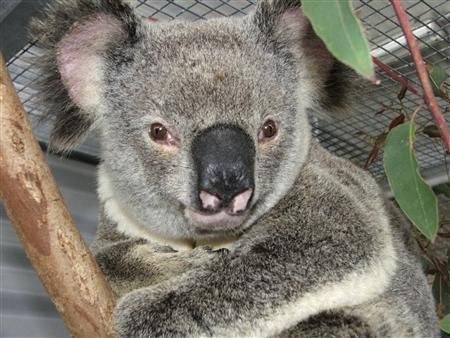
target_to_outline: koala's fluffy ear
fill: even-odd
[[[54,125],[50,138],[50,146],[53,150],[62,151],[67,151],[80,142],[97,118],[98,106],[102,96],[104,70],[111,58],[107,58],[117,48],[129,48],[140,39],[141,22],[128,5],[119,0],[53,0],[43,13],[42,17],[34,19],[31,24],[31,35],[43,53],[35,60],[42,73],[38,84],[39,94],[43,99],[43,108],[49,116],[54,116]]]
[[[349,114],[349,104],[354,93],[361,83],[360,79],[354,71],[338,61],[332,56],[318,36],[314,32],[308,20],[301,10],[300,0],[260,0],[253,16],[253,21],[259,33],[258,40],[273,52],[279,54],[290,62],[296,63],[303,79],[310,87],[308,93],[312,100],[312,107],[313,113],[322,118],[338,118]]]

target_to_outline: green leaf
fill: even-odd
[[[447,314],[440,322],[440,326],[441,330],[447,333],[450,333],[450,314]]]
[[[423,133],[432,138],[440,138],[441,136],[441,134],[439,128],[435,125],[429,125],[425,127],[424,126]]]
[[[436,194],[442,194],[448,198],[450,198],[450,183],[445,183],[435,186],[433,190],[434,190]]]
[[[434,239],[437,233],[438,227],[438,209],[436,196],[420,175],[417,162],[414,151],[415,134],[416,128],[414,122],[412,121],[398,126],[391,131],[389,133],[385,143],[383,163],[390,187],[391,187],[395,198],[402,210],[417,228],[421,232],[430,240]]]
[[[340,61],[356,70],[360,74],[368,78],[374,78],[374,71],[368,43],[360,23],[353,11],[350,0],[303,0],[301,1],[304,14],[308,17],[316,34],[320,37],[327,47],[330,52]]]
[[[448,79],[449,75],[441,66],[432,64],[428,64],[427,67],[428,72],[432,85],[433,91],[436,96],[439,96],[445,99],[450,99],[449,94],[447,90],[444,86],[444,82]]]
[[[450,288],[447,281],[446,282],[446,277],[442,276],[438,271],[435,275],[432,287],[432,292],[436,302],[438,315],[441,316],[445,314],[450,313]]]
[[[448,273],[445,277],[437,273],[433,285],[433,293],[435,297],[437,306],[437,313],[439,317],[444,317],[440,323],[440,327],[442,331],[442,338],[446,337],[450,337],[448,317],[450,314],[450,248],[447,252],[447,266],[443,268]]]

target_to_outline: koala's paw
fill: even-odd
[[[167,268],[172,271],[177,271],[176,275],[177,275],[183,272],[186,272],[197,267],[205,266],[205,265],[210,263],[221,255],[218,251],[214,251],[209,247],[205,246],[201,246],[189,251],[185,251],[179,252],[161,257],[165,263],[166,267]]]
[[[209,262],[215,257],[217,257],[218,253],[218,252],[213,250],[211,247],[207,246],[199,246],[201,247],[197,247],[191,251],[183,253],[182,252],[182,256],[186,259],[186,261],[193,265],[192,266],[192,267],[199,266],[203,265]]]
[[[146,336],[150,337],[152,321],[150,315],[145,312],[145,305],[142,300],[134,296],[132,292],[122,297],[116,306],[113,317],[113,322],[114,328],[119,338],[132,337],[142,337]]]
[[[161,288],[146,288],[134,291],[122,297],[118,303],[114,312],[113,321],[114,327],[119,338],[138,337],[182,337],[191,336],[195,330],[195,323],[189,321],[183,308],[178,306],[176,292],[168,291]]]

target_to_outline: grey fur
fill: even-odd
[[[114,322],[120,337],[250,336],[311,337],[378,337],[382,336],[435,337],[437,332],[433,300],[404,222],[383,199],[378,187],[370,175],[346,161],[334,157],[311,140],[306,111],[335,110],[343,107],[353,73],[331,57],[299,11],[297,1],[261,0],[254,14],[238,19],[217,19],[195,23],[177,22],[150,24],[142,21],[118,0],[56,0],[41,20],[34,23],[34,37],[45,33],[41,46],[45,51],[39,63],[44,65],[44,91],[50,111],[59,111],[52,141],[56,149],[70,150],[92,125],[99,128],[102,155],[99,194],[103,207],[96,241],[92,248],[100,266],[121,299],[115,311]],[[192,141],[201,131],[216,124],[238,125],[256,143],[255,190],[249,214],[239,227],[206,232],[185,215],[185,209],[194,204],[193,185],[196,180],[191,151]],[[64,87],[57,62],[71,36],[83,31],[85,25],[94,25],[99,14],[112,27],[114,34],[101,36],[103,49],[89,56],[101,60],[99,83],[91,88],[100,98],[90,110],[74,103],[66,89],[59,89],[54,98],[49,91]],[[167,124],[177,135],[181,146],[169,149],[152,142],[148,136],[148,127],[155,122]],[[278,123],[279,133],[271,142],[257,144],[258,129],[268,116]],[[234,238],[228,249],[214,250],[201,246],[223,238]],[[191,250],[177,251],[171,243],[186,242]]]

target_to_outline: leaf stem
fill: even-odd
[[[441,263],[434,257],[431,255],[429,253],[425,248],[421,242],[416,237],[416,241],[419,247],[422,252],[428,259],[433,265],[436,270],[443,275],[444,275],[444,272],[443,272]]]
[[[383,71],[392,78],[397,81],[417,96],[422,97],[422,94],[403,77],[398,73],[385,64],[378,58],[376,56],[372,56],[372,59],[374,63],[375,64]]]
[[[415,110],[411,116],[411,120],[414,121],[415,121],[415,118],[418,112],[422,109],[423,105],[423,103],[421,103]]]
[[[447,127],[446,122],[441,111],[434,95],[427,71],[416,40],[414,36],[409,22],[406,13],[403,8],[400,0],[391,0],[391,3],[395,11],[406,40],[413,59],[415,64],[418,76],[423,88],[424,94],[424,100],[432,114],[436,123],[440,130],[442,139],[443,139],[447,153],[450,153],[450,133]]]
[[[445,238],[450,238],[450,232],[445,233],[439,232],[438,231],[438,236]]]

